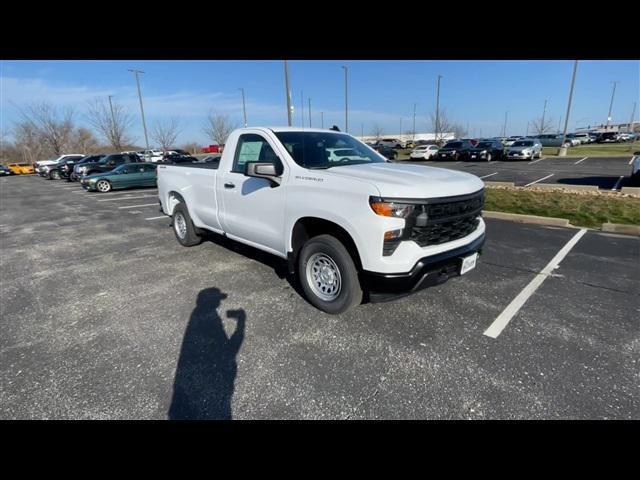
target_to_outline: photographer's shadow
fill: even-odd
[[[246,315],[244,310],[231,310],[226,312],[227,318],[235,319],[236,323],[233,333],[228,337],[224,329],[223,323],[217,311],[221,302],[228,296],[216,288],[206,288],[199,293],[196,306],[192,313],[185,332],[175,376],[173,396],[168,415],[169,419],[232,419],[231,404],[237,370],[236,356],[244,338]]]

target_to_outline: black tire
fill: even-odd
[[[363,295],[359,281],[358,272],[353,260],[344,245],[333,236],[324,234],[314,237],[307,242],[302,248],[298,258],[298,273],[301,285],[309,302],[317,308],[329,314],[340,314],[354,306],[361,303]],[[318,254],[328,257],[334,262],[339,274],[339,290],[334,299],[325,300],[316,293],[320,288],[311,284],[307,270],[309,260]],[[313,264],[308,268],[313,269]]]
[[[491,152],[488,152],[487,155],[486,160],[487,158],[487,162],[490,162],[492,160],[492,156]]]
[[[59,171],[55,170],[51,170],[49,173],[49,176],[48,176],[50,180],[58,180],[60,179],[60,175]]]
[[[187,207],[184,203],[178,203],[175,207],[173,211],[171,224],[176,238],[180,244],[186,247],[194,246],[200,244],[202,240],[191,220]],[[181,226],[184,226],[185,231],[181,231]]]
[[[460,161],[460,154],[458,153],[457,152],[454,156],[454,161]]]

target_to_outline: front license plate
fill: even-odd
[[[473,254],[469,256],[463,258],[462,264],[460,272],[460,275],[463,275],[469,271],[475,268],[478,255],[477,251],[476,253]]]
[[[471,158],[476,158],[476,155],[471,155]]]

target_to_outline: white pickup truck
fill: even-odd
[[[184,246],[197,245],[207,230],[287,259],[290,274],[296,274],[309,301],[318,308],[332,314],[340,313],[361,302],[365,293],[371,301],[388,300],[465,273],[474,268],[485,238],[485,224],[481,216],[484,199],[484,183],[477,177],[466,173],[425,166],[393,163],[348,134],[327,130],[284,127],[272,128],[239,128],[230,134],[219,163],[198,163],[157,166],[159,197],[162,211],[171,217],[176,238]],[[349,151],[345,158],[335,157],[338,150]]]

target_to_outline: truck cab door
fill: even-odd
[[[285,203],[285,184],[275,185],[268,179],[245,176],[245,165],[250,162],[271,162],[276,164],[276,169],[282,176],[286,175],[286,167],[276,152],[278,151],[274,141],[266,137],[261,133],[244,133],[238,137],[235,152],[227,152],[232,158],[218,172],[218,198],[222,200],[219,213],[222,226],[229,237],[267,248],[275,253],[286,255],[284,237]]]

